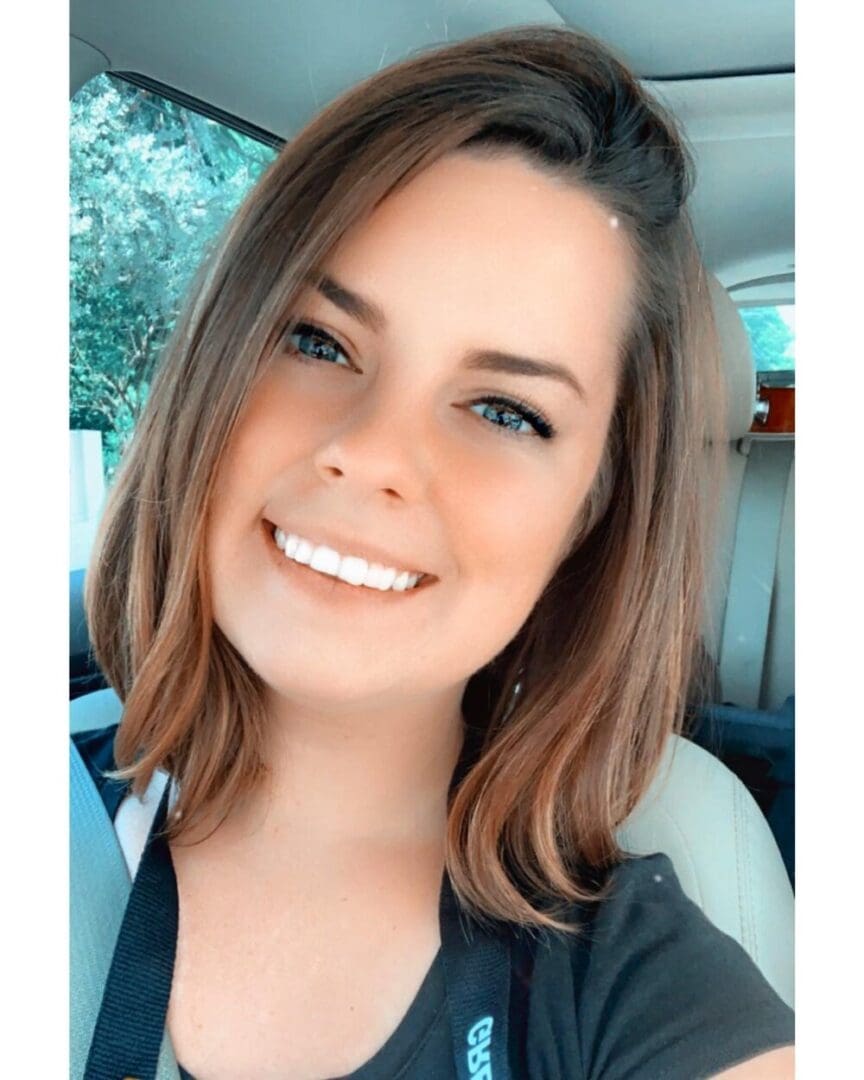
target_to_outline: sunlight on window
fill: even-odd
[[[794,304],[764,306],[740,306],[739,310],[749,335],[757,372],[778,371],[792,371],[795,367],[795,311]]]

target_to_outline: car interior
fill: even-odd
[[[695,158],[697,177],[690,210],[709,280],[729,391],[725,486],[703,642],[710,686],[690,707],[684,734],[673,736],[653,786],[619,832],[622,848],[635,854],[661,851],[670,856],[685,891],[717,926],[742,944],[786,1003],[793,1001],[794,811],[794,61],[792,0],[768,0],[755,6],[740,0],[657,0],[649,5],[581,0],[407,0],[318,0],[313,4],[266,0],[189,0],[181,5],[158,0],[142,5],[123,0],[71,0],[70,97],[73,105],[102,84],[163,101],[274,151],[338,93],[382,67],[421,49],[498,28],[528,24],[565,25],[585,30],[609,44],[680,121]],[[104,433],[82,413],[72,421],[72,556],[70,564],[70,706],[72,731],[95,729],[119,721],[123,707],[91,656],[82,602],[87,559],[105,490],[102,455]]]

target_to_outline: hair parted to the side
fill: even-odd
[[[368,215],[378,202],[442,155],[462,147],[484,155],[516,150],[532,163],[594,195],[617,219],[637,255],[637,297],[620,357],[619,397],[598,479],[572,528],[570,550],[513,641],[469,681],[462,706],[467,722],[484,730],[482,753],[452,797],[445,860],[455,891],[474,916],[569,932],[577,927],[563,917],[570,905],[598,897],[603,870],[621,857],[614,831],[648,787],[669,734],[680,727],[703,615],[710,510],[719,492],[719,447],[724,437],[723,380],[705,274],[685,207],[692,185],[692,158],[674,122],[607,47],[586,34],[561,28],[524,27],[487,34],[424,52],[377,73],[333,102],[287,145],[248,196],[193,286],[106,504],[86,579],[86,611],[95,657],[125,706],[114,747],[119,771],[141,793],[159,766],[179,780],[179,799],[166,834],[177,840],[202,822],[221,820],[231,803],[261,782],[265,720],[260,680],[212,622],[204,547],[209,502],[222,456],[258,372],[285,325],[295,301],[349,227]]]

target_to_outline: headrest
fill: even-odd
[[[742,437],[748,433],[753,422],[757,393],[755,368],[749,336],[736,306],[725,288],[713,274],[706,271],[726,377],[728,400],[727,435],[730,442]]]

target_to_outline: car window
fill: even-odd
[[[794,303],[767,305],[740,305],[739,310],[750,338],[756,372],[783,371],[795,371],[795,312]]]
[[[73,522],[72,569],[85,563],[100,504],[143,405],[159,353],[176,320],[183,293],[202,258],[248,190],[275,157],[278,150],[238,130],[116,76],[102,74],[85,84],[71,100],[70,193],[71,227],[70,424]]]

